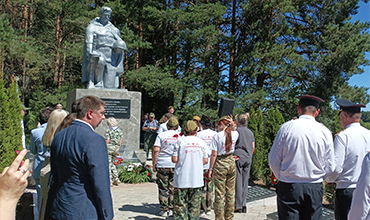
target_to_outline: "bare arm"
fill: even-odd
[[[153,171],[156,172],[156,165],[158,157],[160,151],[160,147],[158,146],[154,146],[153,151],[152,157],[152,161]]]
[[[211,180],[213,171],[214,164],[216,160],[217,155],[217,151],[213,150],[212,151],[210,159],[210,166],[208,174],[208,178],[210,178]]]
[[[255,142],[252,143],[253,151],[255,150]]]
[[[106,144],[108,145],[110,140],[109,139],[105,139]]]

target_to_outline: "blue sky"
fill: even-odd
[[[350,86],[355,86],[355,85],[360,87],[362,86],[366,87],[370,87],[370,66],[362,67],[365,71],[363,74],[352,76],[349,81]],[[365,4],[363,1],[359,1],[358,7],[359,5],[358,14],[352,17],[352,21],[360,20],[361,22],[370,21],[370,3]],[[367,107],[362,110],[366,111],[370,111],[370,103],[364,103]],[[370,59],[370,54],[368,51],[365,55],[368,60]],[[370,91],[367,92],[370,94]]]

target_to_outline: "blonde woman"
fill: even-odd
[[[44,147],[44,154],[45,160],[43,164],[43,167],[40,172],[41,197],[41,200],[39,214],[39,220],[43,220],[45,216],[46,203],[47,201],[49,188],[50,170],[51,170],[50,165],[50,148],[49,148],[54,137],[54,135],[57,129],[63,120],[68,114],[68,112],[64,110],[60,109],[55,109],[51,114],[48,120],[48,124],[44,134],[42,140]]]

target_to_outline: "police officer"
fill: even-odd
[[[322,182],[325,175],[333,172],[334,168],[334,157],[333,140],[331,132],[322,124],[316,121],[315,117],[320,113],[319,102],[325,102],[316,96],[306,95],[295,97],[300,99],[297,109],[299,115],[298,119],[289,121],[283,124],[280,128],[277,134],[269,155],[269,164],[274,174],[279,180],[277,187],[277,199],[279,220],[290,219],[311,219],[320,220],[322,217],[322,207],[323,187]]]
[[[335,207],[335,220],[346,220],[351,204],[353,192],[356,188],[357,182],[360,175],[362,162],[366,154],[370,149],[370,131],[360,125],[361,113],[361,108],[366,106],[362,104],[356,104],[350,101],[342,99],[340,99],[335,102],[341,107],[339,113],[341,125],[344,130],[338,133],[335,138],[334,143],[335,166],[335,170],[332,174],[325,178],[326,182],[336,182]]]

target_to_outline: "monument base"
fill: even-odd
[[[145,153],[139,150],[140,143],[141,119],[141,93],[118,89],[78,89],[67,92],[67,110],[71,112],[71,104],[77,99],[88,95],[92,95],[98,97],[106,102],[105,111],[105,118],[113,117],[117,119],[118,127],[123,131],[123,139],[121,147],[120,154],[124,161],[142,162],[143,157],[140,154]],[[107,122],[103,120],[101,124],[94,130],[103,137],[108,127]]]

